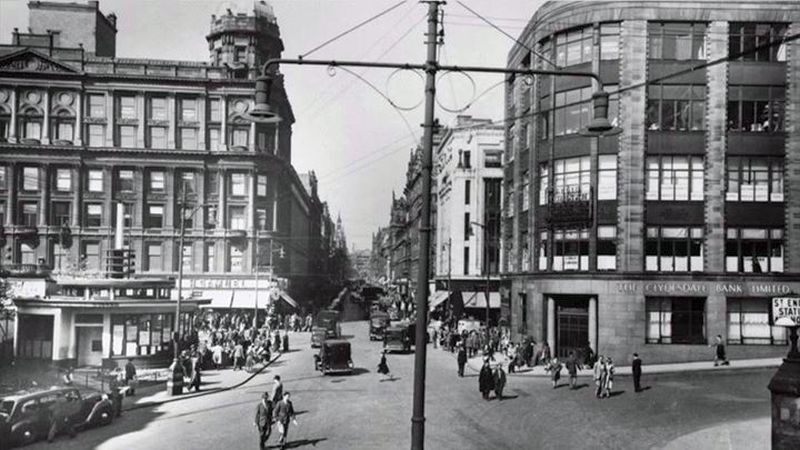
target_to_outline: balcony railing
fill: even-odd
[[[11,276],[28,275],[42,275],[49,274],[52,269],[49,265],[41,264],[14,263],[12,264],[5,264],[0,267],[0,272],[4,272]]]

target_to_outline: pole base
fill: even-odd
[[[166,382],[167,386],[167,395],[174,396],[183,394],[183,385],[184,385],[183,381],[174,381],[170,380]]]

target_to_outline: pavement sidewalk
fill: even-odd
[[[194,392],[185,391],[183,395],[177,396],[168,395],[166,387],[166,381],[137,387],[135,396],[128,396],[123,399],[122,411],[126,411],[163,404],[216,393],[237,388],[243,385],[261,373],[281,356],[281,352],[272,353],[271,359],[266,363],[256,365],[253,371],[249,372],[242,370],[235,371],[229,368],[218,370],[207,370],[202,372],[200,391]]]
[[[712,361],[660,364],[643,364],[643,374],[652,374],[697,372],[714,371],[724,371],[777,367],[781,365],[783,358],[765,358],[759,359],[732,360],[728,366],[714,366]],[[518,368],[516,372],[508,375],[526,377],[550,377],[550,373],[546,372],[543,365],[539,365],[532,368],[525,366]],[[483,355],[468,360],[467,366],[478,373],[483,363]],[[495,365],[501,363],[507,368],[509,359],[501,354],[496,353],[491,364]],[[631,375],[631,366],[615,366],[615,375]],[[584,368],[578,372],[578,376],[593,376],[592,368]],[[565,371],[562,371],[562,376],[566,375]]]

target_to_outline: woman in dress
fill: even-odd
[[[381,381],[385,380],[387,375],[389,380],[393,380],[393,376],[390,371],[390,370],[386,361],[385,350],[381,353],[381,359],[378,366],[378,372],[385,376]]]

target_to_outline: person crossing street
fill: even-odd
[[[276,422],[278,423],[278,429],[280,436],[279,442],[281,450],[282,449],[286,448],[288,434],[289,422],[294,423],[295,426],[298,426],[295,416],[295,411],[292,403],[290,399],[290,394],[288,391],[283,393],[283,399],[276,404],[274,413]]]

